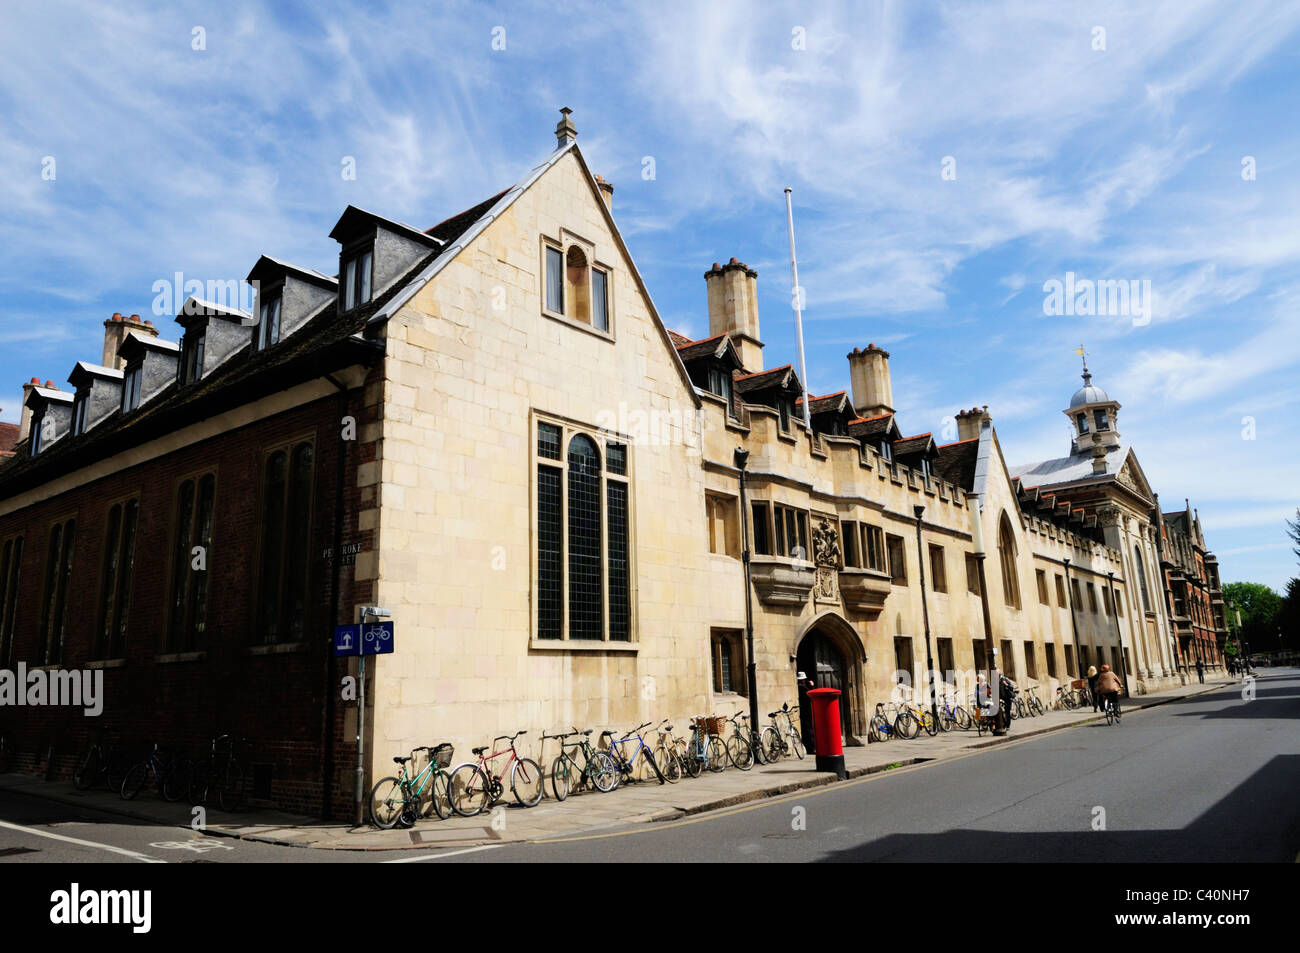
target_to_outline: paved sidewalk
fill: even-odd
[[[209,809],[205,833],[270,843],[322,849],[387,850],[463,847],[573,835],[621,825],[668,820],[835,782],[834,774],[816,771],[812,755],[802,761],[790,760],[741,772],[733,768],[663,786],[652,780],[624,786],[609,794],[586,793],[558,802],[548,795],[536,808],[524,809],[512,802],[491,814],[472,818],[428,819],[409,830],[380,831],[368,826],[359,829],[260,807],[232,814]],[[926,761],[950,758],[1028,737],[1083,724],[1101,717],[1090,711],[1050,712],[1041,717],[1015,720],[1008,737],[979,736],[974,729],[845,749],[846,768],[850,778]],[[129,803],[103,789],[79,793],[68,783],[51,783],[26,775],[0,774],[0,789],[157,823],[189,828],[192,820],[192,808],[184,803],[171,804],[149,794]],[[1239,679],[1220,679],[1123,700],[1124,711],[1135,711],[1240,683]]]

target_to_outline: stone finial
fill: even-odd
[[[562,147],[576,141],[577,129],[569,118],[573,110],[563,106],[560,110],[562,117],[555,130],[557,141],[557,147]]]

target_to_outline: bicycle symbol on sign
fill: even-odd
[[[364,638],[368,648],[381,648],[392,638],[392,632],[382,625],[374,625],[367,629],[364,635]]]

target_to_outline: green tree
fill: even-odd
[[[1224,596],[1231,606],[1227,611],[1229,626],[1235,636],[1245,642],[1253,652],[1277,648],[1279,619],[1283,604],[1283,598],[1268,586],[1262,584],[1246,582],[1232,582],[1223,587]],[[1241,627],[1238,633],[1236,623],[1236,611],[1241,614]]]

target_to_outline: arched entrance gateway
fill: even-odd
[[[865,701],[863,695],[863,669],[866,659],[865,649],[860,638],[849,622],[834,612],[826,612],[810,621],[804,628],[796,643],[796,669],[812,679],[816,688],[834,688],[840,690],[841,735],[844,745],[861,745],[866,732]],[[810,752],[814,750],[811,707],[804,692],[799,695],[801,725],[805,744]]]

